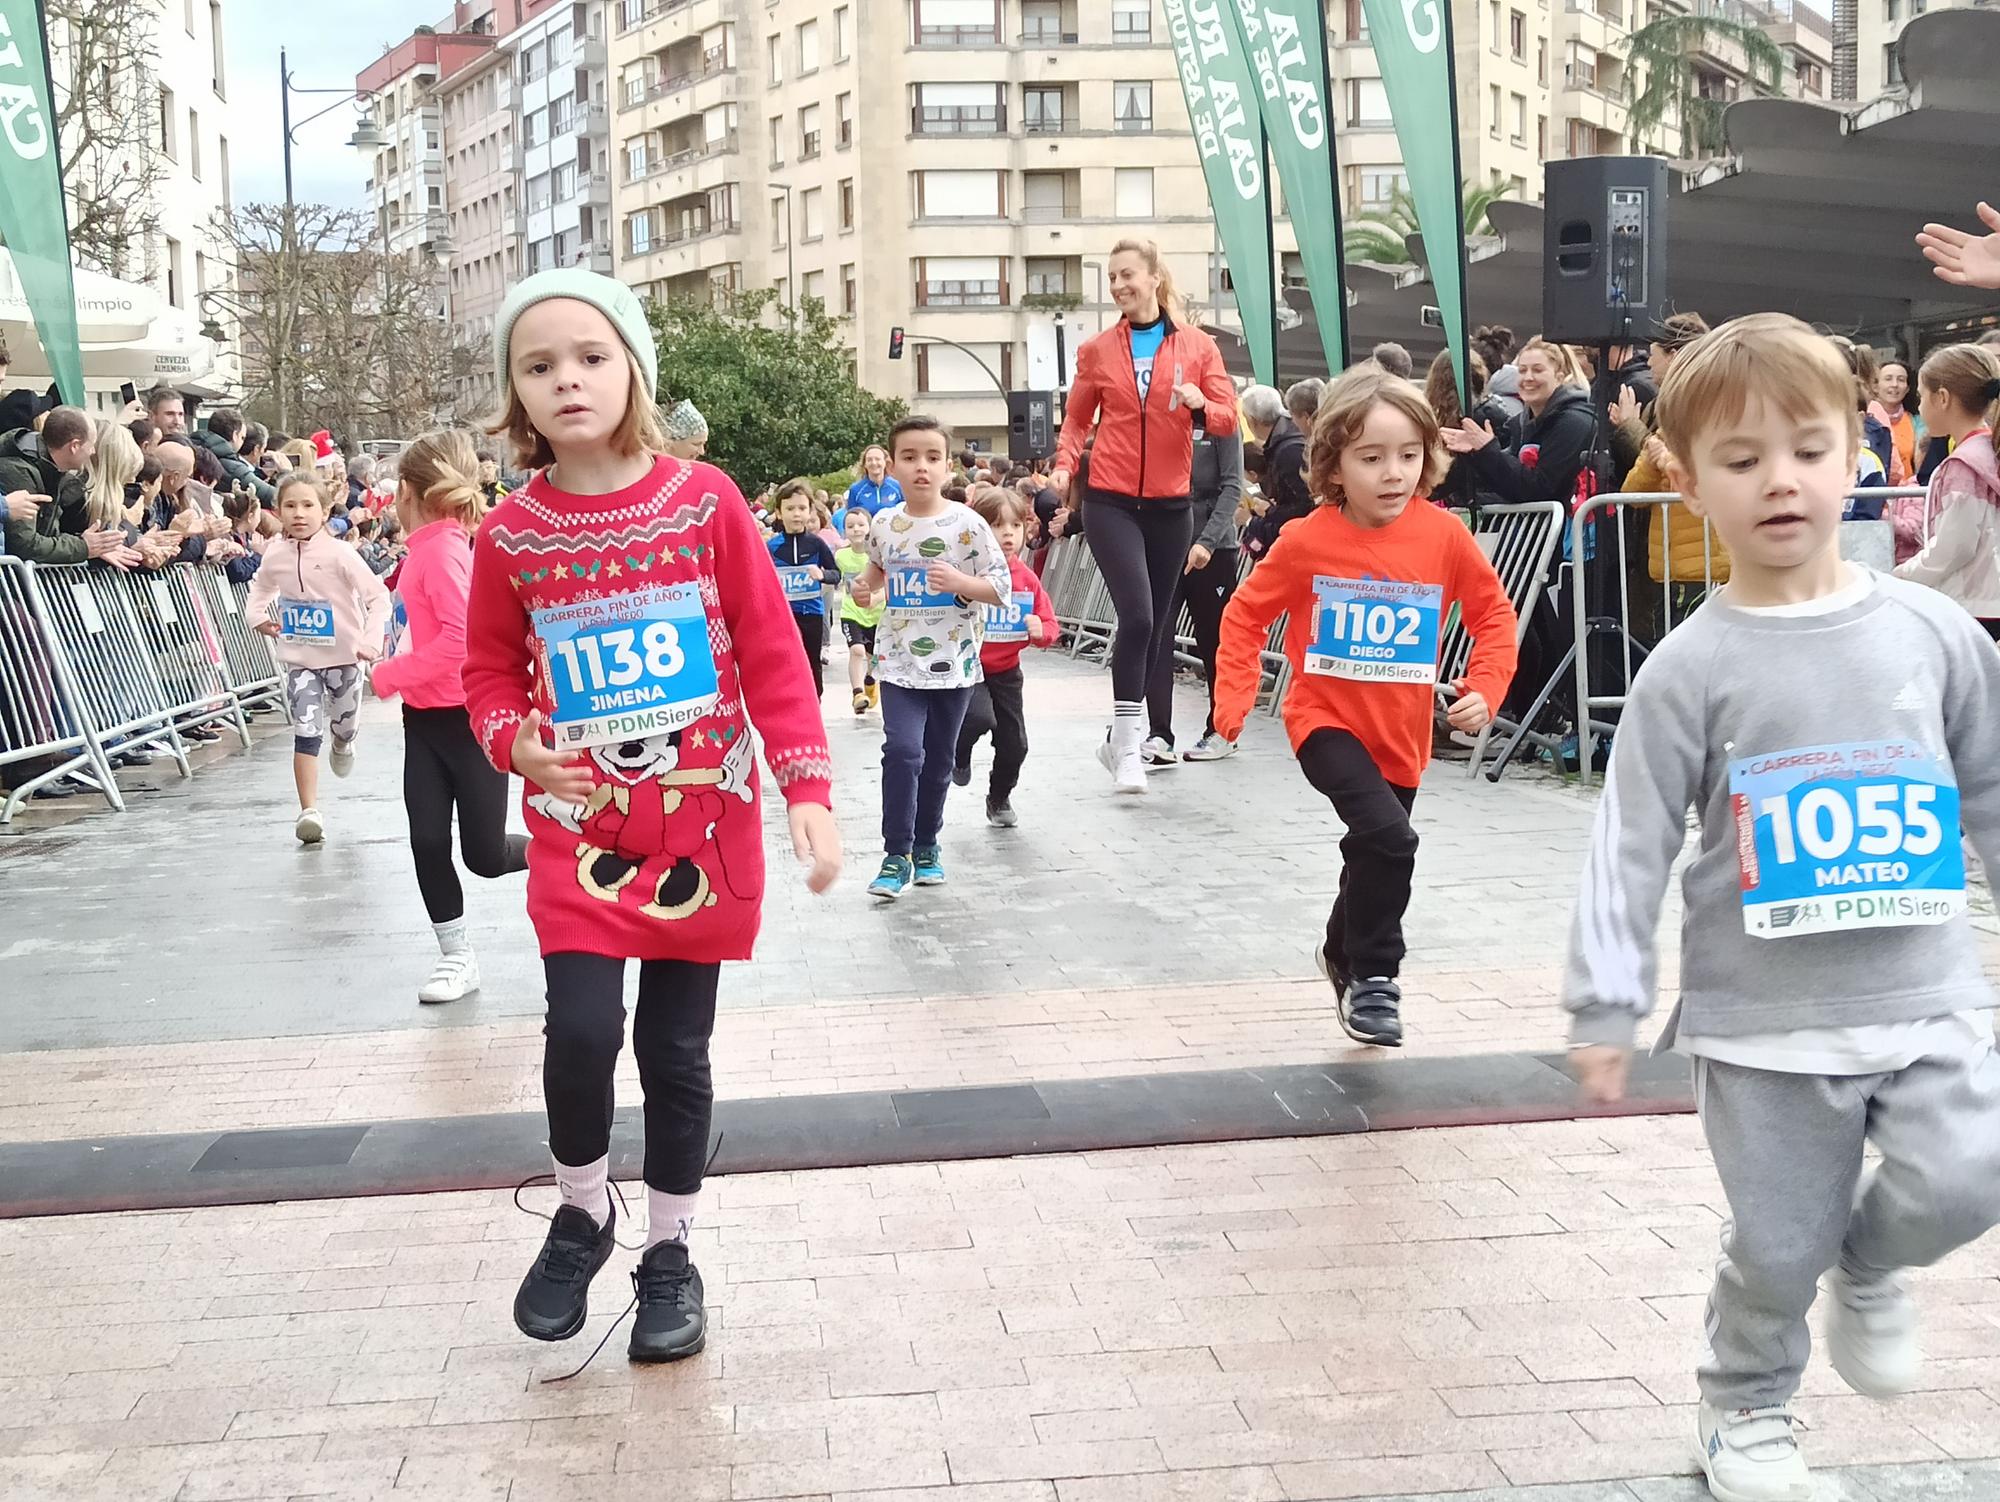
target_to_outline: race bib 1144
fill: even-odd
[[[1436,679],[1442,597],[1442,586],[1394,581],[1315,576],[1313,632],[1302,661],[1307,673],[1367,681],[1432,684]]]
[[[814,566],[809,564],[791,565],[780,564],[778,570],[785,596],[788,602],[810,601],[820,596],[823,586],[814,575]]]
[[[1959,795],[1951,770],[1915,742],[1894,740],[1804,747],[1731,761],[1729,771],[1745,929],[1752,936],[1766,938],[1944,923],[1966,910],[1965,871],[1959,830]]]
[[[698,583],[689,581],[640,589],[612,598],[549,606],[532,612],[542,670],[553,699],[552,730],[558,748],[620,743],[665,734],[698,720],[718,699],[718,676]]]

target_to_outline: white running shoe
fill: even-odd
[[[1862,1396],[1883,1399],[1900,1396],[1913,1388],[1922,1364],[1915,1306],[1900,1278],[1892,1274],[1872,1283],[1861,1283],[1837,1266],[1829,1275],[1824,1286],[1829,1297],[1826,1325],[1827,1346],[1832,1366],[1851,1389]]]
[[[300,812],[295,823],[295,836],[303,844],[311,845],[319,843],[323,839],[324,827],[320,812],[315,808],[308,808]]]
[[[1183,760],[1191,762],[1217,761],[1235,755],[1238,749],[1238,744],[1212,731],[1204,734],[1193,748],[1184,753]]]
[[[429,977],[417,994],[421,1004],[453,1003],[480,989],[481,982],[475,954],[469,948],[440,955]]]
[[[1144,767],[1137,748],[1120,758],[1108,740],[1097,748],[1097,758],[1114,779],[1114,788],[1117,793],[1143,795],[1147,790]]]
[[[1171,743],[1163,737],[1155,735],[1147,738],[1140,747],[1140,755],[1143,767],[1148,770],[1170,768],[1178,765],[1179,758]]]
[[[1720,1413],[1704,1401],[1699,1408],[1698,1446],[1700,1462],[1715,1502],[1812,1502],[1812,1480],[1793,1433],[1794,1420],[1788,1404]]]
[[[353,768],[355,760],[355,742],[353,738],[345,742],[335,741],[332,745],[329,758],[330,769],[336,777],[345,778],[349,776]]]

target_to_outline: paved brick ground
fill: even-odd
[[[867,1502],[1261,1502],[1462,1492],[1560,1502],[1686,1498],[1700,1313],[1718,1231],[1719,1195],[1691,1120],[1560,1124],[717,1180],[696,1240],[716,1323],[709,1351],[671,1370],[629,1367],[619,1340],[575,1381],[543,1385],[582,1361],[626,1298],[620,1252],[582,1338],[540,1347],[512,1331],[508,1304],[539,1230],[498,1192],[0,1224],[0,1497],[116,1502],[321,1496],[440,1499],[845,1497]],[[1890,1407],[1854,1398],[1816,1361],[1802,1403],[1810,1456],[1827,1466],[1893,1465],[1877,1482],[1931,1490],[1826,1490],[1827,1498],[1991,1496],[2000,1478],[1962,1463],[2000,1455],[2000,1243],[1957,1255],[1919,1284],[1931,1359],[1923,1392]]]

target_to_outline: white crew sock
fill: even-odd
[[[432,925],[441,954],[449,955],[468,951],[470,947],[467,937],[466,919],[462,916],[458,919]]]
[[[684,1245],[688,1242],[700,1194],[676,1195],[649,1188],[647,1192],[648,1206],[648,1223],[644,1250],[649,1251],[661,1242],[674,1241]]]
[[[1131,701],[1115,701],[1111,740],[1114,754],[1121,757],[1137,752],[1144,738],[1146,726],[1143,703]]]
[[[590,1214],[600,1229],[608,1222],[610,1211],[608,1180],[608,1154],[588,1164],[573,1166],[556,1162],[554,1172],[562,1204],[579,1208]]]

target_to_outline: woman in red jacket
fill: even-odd
[[[1110,735],[1098,754],[1121,793],[1144,793],[1146,787],[1140,747],[1145,734],[1144,701],[1153,666],[1172,641],[1171,595],[1193,547],[1190,471],[1196,423],[1217,437],[1236,431],[1236,394],[1214,341],[1203,330],[1186,324],[1168,267],[1152,241],[1124,240],[1114,247],[1108,266],[1111,295],[1124,315],[1118,324],[1081,345],[1051,483],[1067,497],[1073,470],[1094,427],[1086,488],[1085,531],[1111,596],[1118,621],[1112,656],[1114,715]]]

